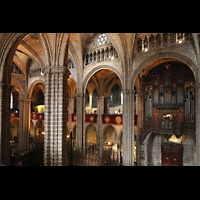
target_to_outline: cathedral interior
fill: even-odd
[[[0,33],[0,165],[5,166],[200,166],[200,38],[200,33]]]

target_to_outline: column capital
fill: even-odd
[[[75,100],[75,98],[74,97],[70,97],[66,100],[71,101]]]
[[[141,94],[135,94],[136,97],[140,97],[143,96],[143,93],[139,93]]]
[[[97,99],[104,99],[104,98],[103,94],[102,96],[96,96]]]
[[[133,89],[126,89],[121,92],[124,94],[135,94],[136,91]]]
[[[76,96],[77,98],[80,97],[78,98],[82,97],[83,99],[84,95],[85,94],[78,94],[77,92]]]
[[[71,74],[67,66],[46,66],[42,69],[42,73],[44,73],[44,77],[46,73],[67,73],[68,76]]]

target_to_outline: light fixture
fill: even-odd
[[[182,136],[178,138],[177,139],[176,135],[173,134],[169,139],[169,142],[178,143],[180,144],[182,141],[182,137],[181,139]]]
[[[173,117],[173,115],[168,113],[167,114],[163,114],[163,119],[168,120],[166,119],[170,119],[170,121]]]

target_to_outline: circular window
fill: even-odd
[[[107,38],[108,37],[104,34],[103,34],[99,35],[99,36],[97,40],[99,44],[100,45],[104,44],[106,42]]]

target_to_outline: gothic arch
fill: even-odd
[[[14,56],[14,54],[18,45],[19,45],[20,41],[24,38],[26,34],[24,33],[14,33],[10,34],[7,34],[3,37],[5,38],[3,42],[2,43],[5,41],[5,44],[2,44],[2,50],[1,52],[3,56],[0,62],[0,72],[1,78],[0,76],[0,81],[5,82],[9,82],[9,81],[11,77],[11,68]]]
[[[89,135],[91,137],[92,135],[93,139],[93,145],[97,142],[95,141],[97,138],[97,128],[95,124],[89,123],[85,128],[85,144],[88,145],[87,141],[89,140]],[[92,132],[89,132],[89,128],[93,129],[95,131],[91,133]]]
[[[9,68],[12,64],[14,56],[14,54],[18,46],[22,40],[28,33],[9,33],[2,36],[5,38],[1,41],[3,42],[0,44],[2,48],[1,53],[3,55],[1,60],[0,63],[0,81],[1,81],[7,82],[7,78],[9,81],[9,74],[6,75],[6,71],[9,65]],[[38,33],[34,33],[37,37],[41,44],[45,55],[45,60],[47,60],[48,56],[47,49],[47,45],[42,34]]]
[[[85,77],[83,83],[83,90],[85,93],[87,85],[91,77],[96,73],[101,70],[106,69],[113,71],[119,78],[121,82],[123,85],[123,80],[122,75],[115,67],[108,65],[99,65],[101,66],[97,66],[88,72],[88,73]],[[122,84],[122,88],[123,88],[123,86]]]
[[[112,127],[115,131],[116,135],[117,138],[118,136],[117,131],[115,127],[114,126],[109,124],[110,125],[106,125],[103,129],[103,133],[102,131],[103,135],[104,135],[105,132],[108,127]]]
[[[21,98],[22,100],[24,96],[25,98],[25,90],[23,86],[14,78],[12,78],[11,81],[11,85],[15,86],[19,93],[20,100]]]
[[[85,134],[87,130],[90,125],[94,126],[95,128],[96,129],[97,129],[97,125],[92,123],[88,123],[87,125],[86,123],[85,130]]]
[[[195,63],[189,58],[179,53],[173,52],[160,52],[162,53],[157,53],[151,56],[146,59],[141,63],[138,64],[135,68],[134,72],[133,72],[131,77],[132,83],[132,85],[134,85],[137,77],[140,72],[145,66],[150,65],[152,66],[149,68],[152,68],[166,60],[175,61],[181,62],[185,64],[191,69],[193,73],[195,78],[195,82],[197,83],[199,82],[198,77],[198,69]]]
[[[112,144],[116,144],[116,139],[117,141],[118,136],[117,132],[114,126],[110,125],[108,125],[104,127],[103,132],[103,145],[105,145],[106,140],[109,141],[106,139],[110,138],[108,139],[114,143]],[[108,133],[107,137],[106,134],[107,130],[109,130],[110,128],[110,131],[113,130],[114,130],[114,132],[112,131],[112,132],[108,132],[107,135]]]
[[[149,131],[145,133],[141,139],[141,144],[145,144],[148,143],[148,140],[152,134],[152,133],[153,132]]]
[[[37,80],[33,82],[30,86],[28,90],[28,97],[31,98],[31,97],[36,85],[39,85],[37,84],[41,85],[40,88],[42,91],[45,97],[45,83],[41,80]]]

